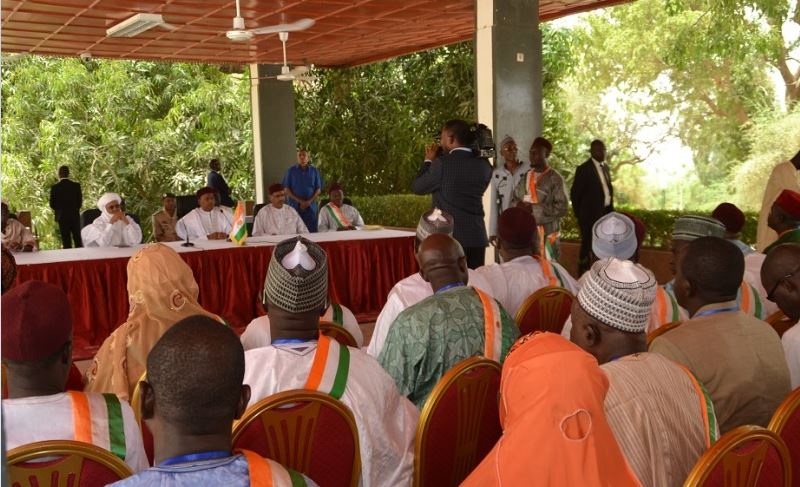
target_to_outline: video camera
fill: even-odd
[[[468,146],[472,151],[475,156],[487,159],[492,158],[496,156],[496,149],[492,131],[485,124],[475,123],[470,126],[471,142]],[[441,143],[438,131],[434,133],[434,138],[437,144]],[[442,154],[442,147],[440,146],[435,157],[440,157]]]
[[[496,149],[492,132],[486,125],[479,123],[475,123],[471,129],[474,134],[473,142],[470,146],[474,154],[478,157],[487,159],[495,157],[496,153]]]

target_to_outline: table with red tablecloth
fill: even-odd
[[[73,312],[75,357],[80,359],[90,356],[113,330],[124,322],[128,313],[127,282],[127,262],[140,246],[125,248],[91,248],[45,251],[15,255],[18,267],[17,283],[34,279],[56,284],[67,293]],[[329,267],[329,289],[332,300],[351,308],[359,321],[374,321],[380,311],[392,286],[400,280],[418,271],[413,249],[414,233],[394,230],[375,230],[307,235],[327,252]],[[268,265],[275,243],[286,237],[260,237],[248,239],[247,245],[240,247],[228,242],[197,241],[195,247],[181,247],[180,243],[169,243],[192,269],[200,290],[199,300],[204,309],[224,317],[233,327],[244,327],[261,312],[259,304]]]

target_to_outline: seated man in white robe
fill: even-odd
[[[769,289],[769,300],[779,306],[781,311],[795,324],[782,335],[781,340],[790,374],[791,388],[795,389],[800,387],[800,323],[800,280],[800,245],[790,243],[774,247],[766,258],[761,269],[761,277],[763,281],[763,285]]]
[[[5,247],[14,252],[30,252],[37,249],[37,242],[35,237],[29,229],[19,221],[9,217],[10,212],[7,204],[3,202],[0,206],[2,209],[2,243]]]
[[[343,203],[344,196],[342,188],[339,184],[335,183],[329,188],[329,194],[330,202],[320,209],[318,220],[318,231],[322,232],[355,230],[359,230],[364,226],[364,222],[358,210],[352,206]]]
[[[102,215],[95,219],[93,223],[88,225],[81,230],[81,237],[84,247],[108,247],[112,246],[125,247],[141,243],[142,239],[142,231],[138,224],[129,216],[124,213],[121,206],[121,198],[118,194],[109,192],[102,195],[98,201],[97,206]]]
[[[253,236],[270,235],[291,235],[295,234],[308,233],[308,229],[295,209],[290,206],[285,204],[285,189],[282,184],[276,183],[271,185],[268,189],[270,204],[261,208],[255,217],[253,228]]]
[[[192,210],[179,220],[176,226],[176,231],[181,240],[187,239],[187,233],[189,240],[225,240],[231,231],[233,215],[229,208],[222,206],[216,207],[216,190],[205,186],[196,192],[199,207]]]
[[[27,281],[2,294],[2,361],[8,376],[3,379],[8,389],[8,398],[2,400],[2,410],[5,446],[10,449],[34,442],[50,440],[74,440],[93,444],[107,450],[120,458],[135,472],[147,468],[148,464],[140,431],[130,406],[112,394],[83,393],[78,391],[64,391],[72,360],[72,311],[66,295],[58,287],[38,281]]]
[[[414,439],[418,420],[416,408],[399,393],[392,379],[373,358],[356,348],[345,347],[318,332],[318,322],[327,300],[328,271],[326,254],[318,245],[300,236],[279,243],[275,248],[269,265],[265,287],[265,299],[270,320],[272,345],[246,351],[244,383],[251,387],[250,407],[265,397],[282,391],[306,388],[329,394],[343,403],[353,411],[359,437],[362,469],[361,486],[408,486],[412,483]],[[311,375],[312,370],[322,369],[320,374]]]
[[[497,246],[502,263],[481,266],[475,271],[488,281],[493,293],[493,297],[499,301],[513,318],[527,297],[542,288],[549,286],[564,287],[574,294],[578,291],[577,283],[564,268],[554,261],[549,261],[540,257],[537,223],[532,213],[521,208],[513,207],[505,210],[498,219],[497,236]]]
[[[320,318],[320,322],[328,322],[341,326],[353,336],[358,346],[363,348],[363,333],[354,315],[351,310],[344,306],[336,303],[332,303],[327,308],[324,313]],[[243,346],[246,351],[252,349],[270,345],[272,343],[270,332],[270,322],[268,314],[255,318],[250,322],[240,337]]]
[[[367,353],[376,358],[378,357],[383,347],[390,328],[393,322],[402,311],[428,297],[433,295],[433,290],[430,284],[417,272],[395,284],[388,294],[387,300],[376,321],[370,343],[366,349]],[[437,208],[428,211],[421,216],[416,230],[415,247],[416,254],[422,241],[431,234],[441,233],[452,236],[453,232],[454,219],[451,215]],[[493,292],[485,278],[474,270],[468,268],[468,284],[482,290],[492,296]]]

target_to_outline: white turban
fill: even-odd
[[[115,201],[121,204],[121,198],[117,193],[107,192],[102,195],[99,199],[97,203],[98,208],[102,213],[106,220],[110,220],[112,214],[107,211],[106,206],[110,203]]]

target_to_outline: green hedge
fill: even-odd
[[[408,194],[398,195],[366,196],[349,196],[362,215],[367,224],[378,224],[387,226],[408,227],[412,228],[416,226],[421,214],[430,208],[431,197]],[[683,210],[650,210],[623,208],[621,210],[633,214],[645,222],[647,229],[645,247],[664,248],[669,248],[673,222],[678,216],[686,214],[695,214],[709,216],[710,212]],[[579,240],[579,232],[574,214],[570,211],[562,221],[562,238],[569,240]],[[747,243],[754,244],[756,239],[757,213],[746,213],[746,223],[742,233],[742,240]]]

